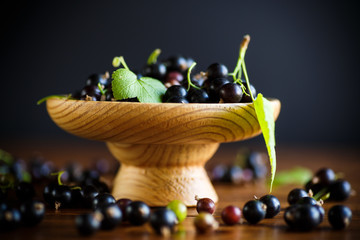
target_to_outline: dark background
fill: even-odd
[[[360,51],[359,20],[359,10],[357,2],[343,1],[183,1],[1,1],[1,93],[0,140],[27,138],[60,139],[76,139],[57,127],[47,115],[45,104],[37,106],[35,102],[46,95],[70,93],[82,86],[90,73],[110,71],[113,56],[123,55],[131,69],[140,69],[153,49],[162,48],[161,59],[177,53],[195,58],[198,71],[205,70],[208,65],[214,62],[225,63],[232,71],[237,60],[239,45],[244,34],[250,34],[251,38],[246,60],[250,81],[266,96],[279,98],[282,103],[282,110],[276,126],[277,144],[324,144],[359,145],[359,60]]]

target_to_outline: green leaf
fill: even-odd
[[[166,87],[159,80],[148,77],[141,77],[138,81],[141,87],[139,90],[138,100],[141,102],[157,103],[161,103],[162,101],[162,96],[164,95],[166,91]]]
[[[121,100],[131,98],[137,98],[140,102],[157,103],[162,103],[162,97],[166,90],[165,86],[158,80],[151,78],[147,77],[143,77],[138,80],[136,74],[127,69],[121,68],[117,70],[112,74],[113,81],[112,82],[112,87],[114,98],[117,100]]]
[[[288,170],[284,170],[277,173],[273,183],[273,187],[277,187],[278,186],[292,184],[301,185],[305,185],[312,177],[312,171],[306,168],[302,167],[295,167],[293,168]]]
[[[266,145],[270,163],[271,168],[271,172],[270,193],[272,190],[272,186],[274,181],[276,169],[276,163],[275,140],[275,125],[273,113],[273,108],[271,102],[264,98],[260,92],[254,100],[254,106],[255,110],[258,120]]]

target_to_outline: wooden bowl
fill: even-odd
[[[172,200],[177,199],[182,201],[188,206],[196,205],[195,195],[202,197],[208,197],[217,202],[218,197],[210,181],[204,168],[205,163],[211,158],[218,148],[220,143],[244,140],[255,136],[261,133],[254,108],[252,103],[226,104],[197,104],[110,102],[54,99],[47,100],[47,111],[54,122],[61,128],[70,133],[83,138],[106,142],[110,151],[121,163],[121,167],[115,178],[112,193],[116,199],[125,198],[144,201],[151,206],[163,206]],[[281,105],[279,100],[271,99],[274,109],[274,120],[278,117]]]

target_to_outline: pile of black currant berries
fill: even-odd
[[[110,194],[98,194],[93,201],[92,211],[76,216],[75,221],[76,227],[81,235],[91,235],[100,229],[109,230],[113,229],[123,223],[127,223],[133,226],[140,226],[149,223],[152,228],[157,234],[166,236],[172,233],[176,225],[184,220],[187,215],[187,207],[181,201],[177,200],[171,201],[167,206],[162,208],[152,209],[145,203],[141,201],[133,201],[129,199],[123,198],[116,201]]]
[[[27,171],[25,162],[21,159],[15,158],[8,153],[0,149],[0,232],[5,231],[10,231],[22,226],[35,226],[41,222],[45,214],[45,205],[43,202],[36,198],[36,191],[34,186],[31,182],[31,177],[29,171]],[[40,173],[34,167],[33,172]],[[44,167],[44,172],[48,167]]]
[[[251,98],[246,84],[243,84],[243,88],[230,77],[226,66],[219,63],[214,63],[209,66],[205,72],[200,72],[196,74],[192,74],[188,80],[188,73],[189,69],[194,62],[192,58],[187,58],[180,56],[172,56],[162,61],[154,61],[146,64],[141,72],[135,72],[139,78],[143,76],[147,77],[151,77],[161,81],[167,89],[163,97],[163,102],[182,103],[228,103],[251,102]],[[73,98],[82,100],[99,101],[115,101],[113,95],[111,83],[111,77],[108,71],[103,74],[93,74],[88,77],[83,88],[79,91],[72,94]],[[253,85],[249,85],[253,96],[257,95]],[[135,99],[120,100],[123,101],[139,101]]]
[[[265,154],[257,151],[247,151],[239,152],[234,160],[234,161],[229,164],[217,164],[210,170],[209,174],[213,182],[225,183],[240,184],[244,184],[248,183],[265,178],[268,171],[267,166],[267,158]]]
[[[312,229],[319,225],[323,220],[326,212],[322,206],[326,201],[344,201],[351,195],[351,188],[350,183],[342,179],[336,179],[336,176],[333,170],[329,168],[320,168],[315,174],[311,180],[305,185],[305,189],[297,188],[289,192],[287,201],[291,205],[285,209],[284,217],[285,221],[291,229],[303,231],[307,231]],[[335,205],[328,210],[328,218],[329,222],[333,228],[338,229],[346,228],[350,224],[352,216],[352,212],[346,205]]]
[[[240,224],[242,216],[249,224],[256,224],[265,218],[272,218],[276,216],[280,211],[280,201],[273,195],[268,194],[261,197],[260,199],[256,198],[245,203],[242,210],[239,207],[232,205],[227,206],[221,210],[221,219],[225,225],[233,226],[232,225]],[[215,203],[211,199],[207,198],[200,198],[196,197],[197,203],[196,209],[199,214],[194,220],[194,224],[198,232],[202,233],[211,231],[216,230],[219,224],[212,215],[215,211]]]

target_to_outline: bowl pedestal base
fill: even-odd
[[[132,200],[138,200],[146,202],[150,206],[165,206],[171,201],[176,199],[181,201],[188,206],[196,206],[195,196],[211,198],[214,202],[218,202],[218,197],[214,188],[205,170],[204,165],[213,155],[219,147],[219,143],[205,144],[124,144],[111,142],[107,142],[107,146],[116,159],[120,161],[121,167],[115,178],[112,193],[116,199],[124,198],[128,198]]]

